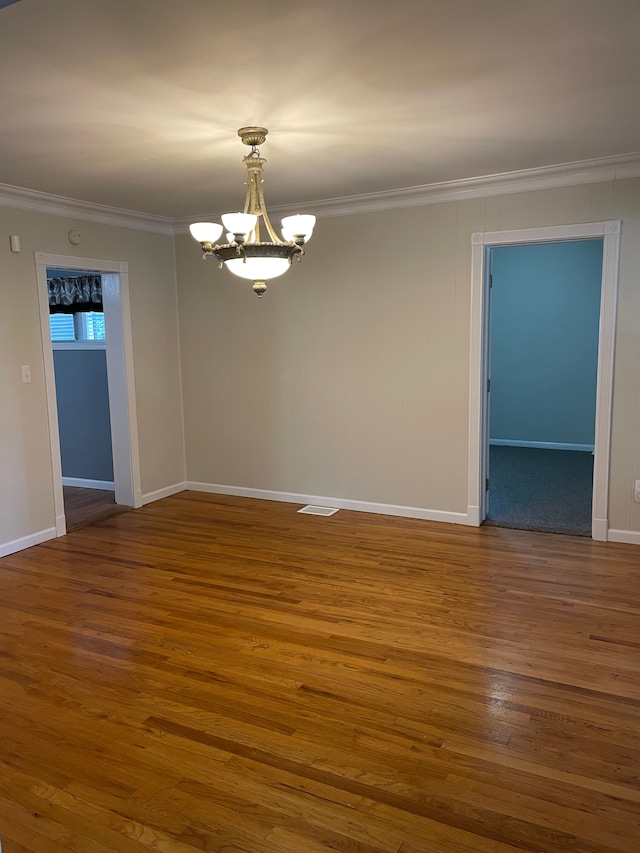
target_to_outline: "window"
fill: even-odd
[[[50,314],[51,341],[56,342],[93,341],[105,341],[105,333],[104,312],[82,312],[74,315],[68,314]]]
[[[74,315],[58,314],[51,314],[50,319],[51,339],[53,342],[62,341],[75,341],[74,319]]]
[[[78,319],[76,322],[76,340],[105,340],[105,332],[104,313],[100,312],[85,312],[75,315]],[[80,332],[78,335],[78,326]]]

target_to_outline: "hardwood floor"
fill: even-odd
[[[102,490],[69,486],[63,486],[63,491],[66,526],[68,532],[96,521],[123,512],[128,511],[129,507],[117,505],[113,491]]]
[[[218,851],[229,853],[317,853],[328,850],[369,853],[587,853],[638,852],[640,842],[640,548],[585,539],[492,528],[475,529],[342,511],[327,519],[298,514],[293,505],[185,492],[0,560],[0,836],[3,853],[120,853]]]

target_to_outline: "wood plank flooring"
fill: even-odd
[[[69,532],[101,519],[123,512],[128,511],[129,507],[115,504],[115,496],[113,491],[102,490],[70,486],[63,486],[63,497],[67,531]]]
[[[216,851],[227,853],[318,853],[329,850],[368,853],[637,853],[640,849],[640,548],[585,539],[492,528],[475,529],[342,511],[329,518],[296,514],[294,505],[185,492],[0,560],[0,835],[3,853],[120,853]]]

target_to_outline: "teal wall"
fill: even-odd
[[[599,312],[602,269],[602,240],[501,247],[492,250],[493,287],[491,293],[491,360],[490,439],[569,444],[594,445]]]
[[[76,350],[54,350],[54,363],[62,468],[62,475],[66,477],[107,481],[114,481],[106,358],[105,349],[88,350],[80,348]]]

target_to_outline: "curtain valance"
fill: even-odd
[[[69,277],[55,277],[48,280],[49,309],[51,314],[59,313],[70,314],[92,311],[102,312],[102,295],[101,276],[92,274]]]

